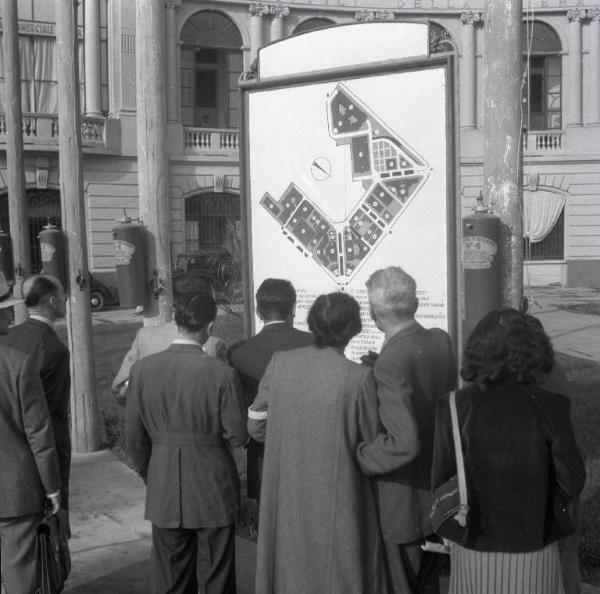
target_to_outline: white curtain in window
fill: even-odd
[[[534,192],[524,191],[523,233],[525,237],[528,237],[531,243],[536,243],[544,240],[551,231],[556,223],[565,205],[565,195],[547,191],[540,190]]]
[[[53,114],[57,113],[57,69],[55,51],[55,39],[47,37],[33,37],[33,50],[35,90],[35,112],[45,114]]]
[[[30,36],[19,36],[19,43],[20,65],[21,89],[21,108],[23,113],[31,113],[35,111],[34,100],[33,81],[34,75],[33,52],[33,45]]]

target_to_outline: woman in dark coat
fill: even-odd
[[[565,396],[542,389],[535,382],[550,371],[553,365],[553,351],[548,337],[533,319],[512,309],[492,310],[479,322],[467,342],[461,376],[470,384],[458,392],[456,400],[465,464],[469,510],[468,537],[462,546],[451,542],[451,563],[450,594],[564,594],[557,540],[571,534],[574,529],[566,508],[567,502],[582,490],[585,479],[584,465],[576,444],[570,417],[570,402]],[[438,403],[431,488],[436,488],[456,473],[456,467],[448,395]]]
[[[344,349],[351,338],[361,330],[359,304],[343,292],[319,296],[308,314],[308,324],[315,337],[314,345],[290,351],[275,353],[262,379],[257,396],[249,411],[248,431],[256,439],[262,439],[266,422],[266,440],[261,493],[256,575],[256,594],[385,594],[387,590],[381,540],[372,488],[368,478],[361,473],[355,459],[356,444],[376,436],[378,429],[377,401],[371,369],[352,362],[344,357]]]

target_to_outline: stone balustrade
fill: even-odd
[[[22,130],[25,147],[32,144],[51,147],[58,146],[59,127],[58,116],[54,114],[37,114],[23,113],[22,118]],[[84,146],[92,146],[105,147],[105,139],[106,117],[96,117],[82,116],[81,127],[82,141]],[[9,132],[7,128],[5,115],[0,113],[0,146],[6,142],[6,137]]]
[[[526,131],[523,135],[523,148],[526,153],[539,153],[546,154],[563,152],[563,132],[559,130],[552,130],[548,131]]]
[[[184,154],[202,155],[217,154],[229,156],[237,156],[239,152],[239,131],[230,129],[214,129],[191,127],[184,127]]]

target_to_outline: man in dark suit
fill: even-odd
[[[264,325],[261,331],[254,337],[231,346],[229,353],[230,364],[239,372],[246,407],[250,407],[256,396],[259,383],[273,354],[278,351],[284,351],[307,346],[313,342],[313,334],[296,329],[292,326],[295,313],[296,293],[292,284],[288,280],[269,278],[261,284],[256,294],[257,312]],[[260,496],[260,483],[264,453],[264,444],[251,439],[247,448],[247,496],[258,501]]]
[[[216,315],[216,303],[210,295],[199,294],[184,297],[176,302],[175,317],[179,335],[167,350],[144,358],[134,364],[131,370],[126,409],[126,423],[129,453],[142,478],[147,482],[146,518],[152,522],[153,551],[152,555],[153,590],[156,594],[171,593],[235,593],[235,538],[234,527],[239,505],[238,477],[230,446],[239,447],[247,442],[246,417],[238,379],[234,370],[222,361],[203,355],[202,348]]]
[[[366,282],[372,319],[385,336],[381,351],[374,364],[374,375],[377,386],[380,419],[384,430],[371,441],[359,444],[357,452],[359,463],[365,473],[376,478],[381,528],[385,545],[392,591],[401,594],[438,591],[437,574],[429,557],[425,558],[421,546],[433,531],[429,519],[431,505],[430,476],[432,464],[435,412],[439,397],[455,388],[456,368],[452,345],[448,334],[440,329],[426,329],[413,318],[418,306],[415,280],[398,267],[390,267],[375,272]]]
[[[48,504],[54,514],[58,511],[60,503],[60,477],[51,420],[38,371],[34,358],[20,351],[0,345],[0,541],[2,577],[7,594],[28,594],[33,592],[35,569],[35,547],[36,527],[41,518],[45,497],[49,499]],[[0,334],[7,331],[9,319],[9,308],[22,301],[11,298],[4,274],[0,273]]]
[[[70,355],[68,349],[58,337],[54,329],[55,320],[65,317],[65,297],[62,285],[57,278],[45,275],[34,275],[23,282],[22,292],[29,311],[29,319],[12,329],[7,336],[2,337],[1,343],[31,355],[38,367],[50,413],[55,438],[61,477],[61,506],[68,510],[69,481],[71,454],[71,442],[69,422],[70,398]]]

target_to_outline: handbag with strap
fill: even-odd
[[[58,594],[62,591],[71,569],[71,561],[67,535],[66,518],[66,511],[61,510],[56,514],[46,517],[37,525],[36,536],[36,550],[35,577],[33,594]],[[59,518],[57,514],[62,514],[64,516]]]
[[[464,462],[456,404],[456,396],[453,390],[449,398],[454,446],[455,450],[457,473],[434,491],[430,518],[434,531],[445,539],[461,544],[466,541],[468,534],[468,507],[466,481]]]

